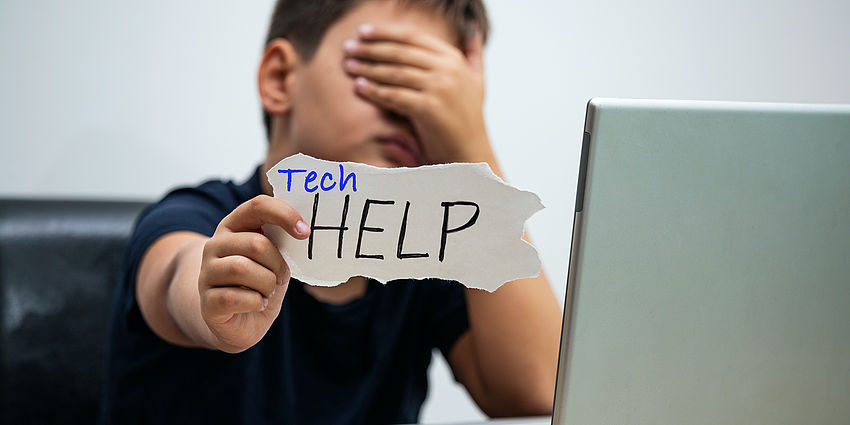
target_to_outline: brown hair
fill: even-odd
[[[352,9],[369,0],[278,0],[275,6],[266,40],[266,47],[274,39],[283,38],[288,39],[302,58],[309,61],[312,57],[329,27]],[[419,7],[435,11],[445,17],[457,35],[457,46],[462,47],[467,35],[476,31],[480,33],[483,42],[486,42],[490,28],[486,10],[482,0],[398,0],[400,4]],[[271,117],[264,109],[263,120],[269,139],[271,134]]]

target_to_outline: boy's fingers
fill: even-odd
[[[427,78],[427,73],[419,69],[410,67],[387,64],[366,63],[355,59],[347,59],[345,62],[345,69],[352,74],[362,76],[377,82],[420,90],[424,88]]]
[[[368,41],[381,40],[399,42],[422,47],[435,52],[445,52],[454,47],[437,37],[421,31],[416,28],[409,25],[402,25],[384,24],[376,26],[371,24],[363,24],[358,29],[358,36],[363,40],[370,40]]]
[[[407,116],[415,115],[424,108],[422,106],[423,101],[421,93],[411,89],[401,87],[381,85],[362,77],[355,78],[355,88],[356,92],[379,106],[390,110],[400,115]]]
[[[305,239],[309,234],[309,227],[303,220],[299,213],[283,201],[266,195],[260,195],[241,204],[221,221],[219,229],[223,228],[230,232],[259,231],[263,224],[274,224],[279,226],[292,236],[298,239]]]
[[[381,41],[373,42],[357,42],[353,40],[347,40],[343,46],[347,57],[373,62],[386,62],[415,67],[423,69],[433,69],[437,64],[432,53],[414,47],[392,42],[385,42]]]
[[[253,232],[240,232],[238,233],[229,233],[218,235],[215,245],[209,253],[214,258],[222,258],[230,256],[244,256],[254,261],[263,267],[269,270],[281,281],[288,267],[279,250],[265,235]]]
[[[269,300],[256,291],[239,287],[214,287],[202,294],[206,299],[207,313],[212,321],[221,323],[227,321],[235,314],[256,312],[264,310],[264,305],[267,309],[268,301]]]
[[[272,294],[268,298],[269,300],[267,308],[272,311],[278,311],[280,310],[286,293],[288,289],[288,285],[291,275],[288,269],[281,280],[282,285],[276,287]]]
[[[249,258],[237,255],[213,259],[205,266],[203,283],[211,288],[220,287],[243,287],[257,292],[266,297],[270,296],[277,286],[278,278],[272,271],[262,266]]]

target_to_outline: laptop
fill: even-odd
[[[850,105],[822,105],[595,99],[588,103],[580,169],[553,420],[553,425],[638,424],[850,424]]]

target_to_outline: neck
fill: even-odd
[[[275,134],[273,134],[266,153],[266,157],[264,161],[262,171],[265,173],[283,159],[297,153],[295,149],[291,148],[288,144]],[[263,194],[270,196],[273,196],[273,190],[267,179],[263,178],[261,180],[261,186]]]

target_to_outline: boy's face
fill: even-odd
[[[417,8],[400,6],[394,1],[367,1],[353,9],[329,28],[311,60],[307,62],[298,60],[289,89],[291,108],[288,115],[276,117],[277,124],[283,124],[271,142],[268,161],[272,164],[293,153],[300,152],[319,158],[336,161],[354,161],[381,167],[414,166],[423,164],[421,148],[404,149],[400,139],[419,143],[408,120],[380,108],[355,92],[355,79],[343,69],[345,40],[357,39],[357,29],[364,24],[380,25],[386,23],[409,25],[453,44],[455,37],[446,19],[434,13]]]

